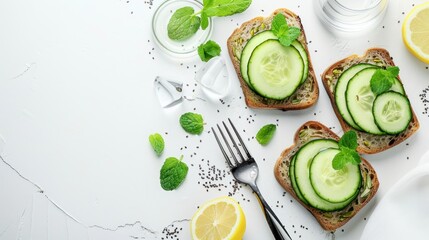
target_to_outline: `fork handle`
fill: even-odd
[[[278,240],[283,240],[288,239],[292,240],[291,236],[289,234],[277,216],[262,196],[257,186],[251,186],[254,191],[261,205],[262,210],[263,209],[266,220],[272,232],[275,239]],[[284,237],[287,236],[287,238]]]

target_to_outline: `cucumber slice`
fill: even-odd
[[[336,141],[327,139],[318,139],[309,142],[300,148],[296,155],[294,167],[296,183],[302,195],[307,201],[309,205],[318,209],[325,211],[333,211],[337,210],[342,209],[350,203],[354,199],[349,199],[346,201],[338,203],[332,203],[325,200],[320,197],[314,190],[310,180],[310,167],[313,159],[317,154],[323,150],[331,148],[338,148],[338,144]]]
[[[371,90],[370,85],[370,81],[374,73],[377,69],[377,67],[370,67],[362,70],[355,74],[352,78],[348,83],[345,95],[347,108],[352,118],[357,125],[364,131],[369,133],[379,135],[386,133],[380,129],[375,122],[375,120],[372,112],[373,104],[374,100],[376,96]],[[390,90],[404,94],[404,89],[401,82],[395,78],[395,81]]]
[[[240,59],[240,71],[243,78],[248,85],[253,89],[253,87],[249,84],[248,71],[248,63],[254,49],[259,45],[265,41],[269,39],[278,39],[274,34],[272,31],[264,31],[254,36],[248,41],[243,49]]]
[[[351,164],[347,164],[342,170],[335,170],[332,166],[332,161],[336,154],[341,151],[338,149],[327,149],[318,153],[313,159],[310,168],[310,181],[316,194],[327,201],[335,203],[344,202],[356,195],[356,193],[360,188],[362,180],[359,166]]]
[[[262,96],[273,99],[282,100],[293,94],[300,84],[303,75],[304,63],[297,49],[292,46],[282,46],[278,40],[267,40],[255,48],[249,60],[248,69],[248,73],[249,81],[255,91]]]
[[[347,87],[345,96],[346,98],[347,109],[355,122],[363,131],[373,134],[380,135],[385,133],[377,127],[376,123],[375,125],[374,117],[372,114],[372,107],[375,96],[370,87],[370,81],[372,76],[377,69],[378,68],[365,68],[357,73],[349,82]]]
[[[397,92],[390,91],[378,95],[374,101],[373,107],[372,111],[375,119],[375,122],[380,129],[389,134],[397,134],[403,132],[408,126],[412,118],[412,112],[411,108],[410,103],[407,97]]]
[[[362,70],[366,68],[372,67],[376,67],[375,65],[363,63],[361,64],[357,64],[352,66],[343,72],[338,79],[337,83],[335,88],[334,95],[335,102],[340,114],[345,121],[352,127],[358,130],[362,130],[354,121],[347,108],[345,94],[347,87],[348,84],[351,78],[357,73]]]
[[[295,47],[298,51],[300,54],[303,61],[304,65],[303,75],[301,80],[301,84],[308,78],[309,70],[309,62],[307,53],[305,49],[301,43],[299,41],[295,40],[291,45]]]
[[[292,159],[290,164],[289,171],[290,178],[292,187],[295,193],[300,200],[305,203],[308,204],[307,200],[304,198],[296,183],[295,174],[295,170],[294,166],[295,164],[296,154]]]

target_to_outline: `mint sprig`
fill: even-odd
[[[149,136],[149,141],[153,149],[158,156],[160,156],[162,153],[164,149],[165,144],[164,140],[160,134],[158,133],[156,133]]]
[[[290,26],[288,26],[286,19],[284,15],[280,13],[278,13],[273,19],[271,25],[271,31],[279,38],[279,42],[283,45],[286,46],[290,46],[292,42],[298,38],[301,33],[301,29],[296,27]]]
[[[169,191],[176,189],[183,182],[187,175],[188,171],[188,167],[183,161],[182,163],[183,157],[183,155],[178,159],[174,157],[170,157],[166,159],[160,171],[160,182],[161,186],[164,190]]]
[[[252,1],[250,0],[203,0],[203,7],[201,11],[195,13],[194,8],[187,6],[183,7],[175,11],[169,20],[167,27],[168,35],[170,39],[180,41],[185,40],[189,38],[196,33],[200,26],[204,30],[208,27],[209,23],[209,17],[220,17],[227,16],[242,12],[246,10],[250,5]],[[200,13],[201,17],[198,16]]]
[[[381,68],[376,70],[371,78],[370,83],[371,90],[374,94],[378,95],[385,92],[389,90],[395,82],[395,77],[396,79],[399,74],[399,68],[396,66],[390,66],[385,69]]]
[[[341,138],[339,142],[340,152],[336,154],[332,162],[332,167],[336,170],[340,170],[342,169],[349,163],[356,165],[360,164],[361,160],[359,155],[356,150],[358,146],[357,139],[357,135],[355,131],[347,131]]]
[[[276,130],[276,125],[272,124],[269,124],[264,126],[257,132],[256,136],[256,140],[262,145],[266,145],[270,142],[273,137]]]
[[[205,62],[209,61],[212,58],[220,55],[221,51],[221,50],[220,46],[214,41],[210,40],[205,43],[200,45],[198,48],[198,54],[201,60]]]
[[[188,112],[180,116],[179,120],[180,124],[185,131],[191,134],[201,134],[204,129],[204,123],[202,115],[196,113]]]

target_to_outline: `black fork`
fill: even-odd
[[[286,239],[285,234],[290,239],[292,239],[282,223],[262,196],[256,183],[259,171],[258,167],[256,162],[247,149],[243,141],[231,120],[228,118],[230,124],[236,137],[234,139],[233,135],[226,124],[222,122],[233,148],[231,146],[226,136],[219,125],[217,125],[218,130],[228,151],[231,155],[230,158],[226,151],[214,128],[211,128],[222,153],[231,169],[231,171],[235,179],[239,182],[249,185],[255,193],[257,198],[260,203],[265,215],[266,220],[276,240],[281,240]],[[235,139],[238,139],[239,144],[238,145]],[[242,150],[239,150],[241,146]],[[234,153],[233,147],[235,149]],[[243,149],[244,155],[242,152]]]

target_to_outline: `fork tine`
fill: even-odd
[[[233,144],[233,146],[236,150],[238,152],[241,162],[244,162],[245,160],[239,148],[238,147],[238,146],[235,141],[227,126],[225,123],[225,122],[222,121],[223,124]]]
[[[248,158],[252,158],[252,157],[246,147],[242,139],[237,130],[232,122],[230,118],[228,118],[228,120],[234,131],[240,143],[246,154]]]
[[[222,137],[228,149],[231,154],[234,161],[237,166],[239,163],[236,157],[227,140],[223,132],[218,124],[217,125],[217,126]],[[229,159],[228,157],[228,159],[230,162],[233,167],[234,165]]]
[[[213,127],[211,127],[213,133],[217,142],[219,147],[220,147],[221,151],[225,158],[229,166],[232,168],[233,166],[230,160],[221,143],[220,140],[217,135]]]

